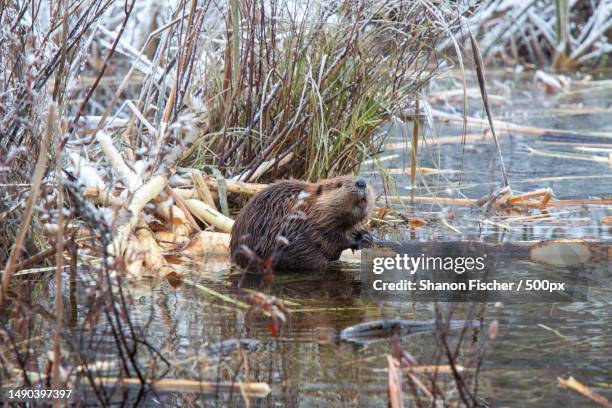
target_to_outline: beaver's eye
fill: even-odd
[[[336,188],[341,188],[343,186],[342,182],[338,182],[336,185]]]

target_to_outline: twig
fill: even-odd
[[[416,190],[416,180],[417,158],[418,151],[419,129],[419,101],[418,96],[415,103],[415,113],[413,119],[412,150],[411,148],[411,162],[410,175],[411,185],[411,197],[414,198]]]
[[[570,376],[567,380],[560,377],[557,378],[560,387],[572,390],[590,399],[599,405],[605,408],[612,408],[612,403],[606,399],[606,398],[595,392],[589,387],[586,386]]]
[[[390,355],[387,356],[388,368],[388,384],[389,406],[392,408],[403,408],[401,373],[396,367],[399,363]]]
[[[14,268],[14,272],[17,272],[39,263],[56,253],[56,247],[50,247],[40,252],[17,264]]]

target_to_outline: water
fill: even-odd
[[[223,263],[189,266],[186,279],[242,302],[248,302],[246,288],[257,289],[284,300],[291,312],[274,337],[269,316],[225,300],[187,282],[173,288],[167,282],[135,283],[125,288],[131,299],[131,318],[136,328],[170,363],[168,378],[260,382],[267,382],[273,389],[268,397],[250,400],[251,406],[383,406],[387,404],[387,356],[391,351],[391,339],[360,345],[337,340],[340,330],[363,321],[401,317],[406,320],[426,320],[436,317],[433,303],[379,303],[362,300],[358,266],[347,262],[327,273],[278,275],[270,285],[241,279],[240,274]],[[493,406],[523,407],[594,406],[587,398],[558,387],[556,378],[572,376],[612,400],[612,291],[610,262],[600,262],[587,267],[592,283],[587,301],[555,304],[529,303],[487,304],[482,313],[485,322],[499,322],[497,334],[492,340],[487,326],[465,332],[460,363],[469,362],[476,350],[485,351],[479,374],[479,397]],[[430,221],[422,228],[387,226],[377,231],[380,239],[446,240],[471,239],[493,242],[561,238],[583,238],[609,242],[612,228],[600,220],[612,214],[611,207],[557,207],[546,210],[547,219],[512,222],[510,214],[487,214],[481,209],[418,204],[416,208],[390,200],[389,205],[407,216],[417,216]],[[559,140],[557,136],[537,137],[508,132],[502,136],[502,150],[514,193],[550,187],[558,199],[610,197],[612,190],[612,171],[607,163],[530,154],[528,147],[542,151],[577,153],[573,145],[550,143]],[[491,107],[504,121],[551,128],[598,131],[612,131],[610,92],[549,96],[537,91],[529,80],[510,82],[500,73],[492,77],[501,85],[490,88],[489,94],[504,96]],[[421,183],[415,195],[478,198],[500,186],[501,174],[492,142],[470,142],[464,153],[462,177],[456,172],[423,176],[429,188]],[[147,394],[147,405],[196,405],[216,406],[222,403],[245,405],[238,392],[214,394],[167,393]],[[422,364],[446,364],[434,332],[401,337],[400,345]],[[456,171],[461,169],[461,148],[457,143],[434,145],[420,151],[419,166]],[[258,340],[257,346],[243,355],[232,353],[223,359],[204,358],[207,345],[234,338]],[[398,154],[397,158],[384,162],[388,169],[400,169],[392,174],[397,194],[409,196],[410,179],[402,169],[409,167],[410,152],[405,149],[388,149],[382,155]],[[97,350],[90,360],[109,360],[114,363],[103,375],[116,375],[118,371],[116,348],[107,325],[93,337]],[[87,316],[87,296],[80,290],[75,305],[79,327]],[[458,400],[451,376],[441,374],[438,380],[452,402]],[[461,134],[459,126],[438,123],[432,133],[445,136]],[[453,319],[470,318],[473,304],[456,304]],[[524,260],[507,260],[517,274],[531,266]],[[470,99],[470,115],[483,115],[476,99]],[[554,109],[570,105],[585,112],[578,115]],[[385,143],[401,143],[401,135],[396,128]],[[147,371],[159,373],[167,368],[158,358],[156,370],[149,364]],[[457,344],[462,331],[451,331],[449,344]],[[384,191],[379,176],[371,178],[378,191]],[[366,175],[377,171],[374,165],[362,168]],[[448,105],[460,106],[459,99],[449,99]],[[539,210],[532,210],[523,216],[542,214]],[[142,362],[149,357],[140,346]],[[444,218],[455,230],[438,221]],[[513,228],[498,227],[501,222]],[[405,390],[406,403],[411,395]],[[480,133],[471,128],[469,134]]]

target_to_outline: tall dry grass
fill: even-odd
[[[200,162],[218,165],[228,175],[251,181],[262,178],[257,170],[263,163],[274,164],[272,172],[262,175],[264,179],[293,176],[313,180],[324,177],[357,171],[361,161],[378,149],[376,133],[398,108],[404,106],[438,69],[432,44],[445,32],[434,23],[426,6],[418,2],[372,2],[368,6],[345,0],[332,9],[320,5],[300,18],[299,13],[286,10],[289,6],[275,2],[265,6],[254,2],[243,8],[230,1],[231,7],[239,8],[240,22],[235,21],[236,10],[227,14],[225,38],[218,39],[220,46],[213,50],[212,41],[203,44],[208,55],[202,76],[193,83],[202,93],[196,92],[205,102],[209,137],[204,137],[198,158]]]

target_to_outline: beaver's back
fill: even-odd
[[[373,193],[364,179],[351,176],[340,176],[335,178],[322,180],[317,183],[307,183],[295,180],[278,182],[266,188],[254,196],[241,211],[233,226],[230,246],[232,259],[241,266],[248,269],[257,269],[261,266],[268,266],[275,270],[316,270],[325,267],[329,261],[337,260],[344,249],[358,249],[371,242],[371,236],[364,228],[368,215],[373,203]],[[260,263],[268,261],[272,263]]]
[[[297,180],[290,180],[277,182],[259,192],[249,200],[238,215],[232,229],[230,248],[232,260],[243,267],[247,267],[251,259],[240,249],[242,245],[255,252],[263,259],[272,255],[277,245],[277,240],[282,224],[286,222],[288,215],[292,212],[300,197],[307,189],[310,184]]]

